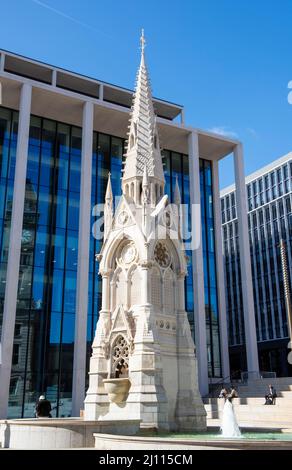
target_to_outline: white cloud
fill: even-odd
[[[238,139],[238,134],[230,129],[229,127],[225,126],[215,126],[207,130],[210,132],[215,133],[222,136],[227,137],[234,139]]]

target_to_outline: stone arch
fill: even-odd
[[[175,276],[171,268],[167,268],[164,273],[163,278],[163,302],[164,312],[165,314],[174,315],[175,311],[175,293],[176,289]]]
[[[114,339],[111,346],[111,371],[110,375],[114,378],[121,378],[129,376],[129,344],[125,336],[119,333]]]

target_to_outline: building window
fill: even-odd
[[[21,324],[16,324],[15,327],[15,337],[19,337],[21,334]]]
[[[209,375],[215,377],[221,377],[221,371],[220,337],[219,328],[219,315],[217,293],[216,261],[214,248],[215,244],[213,204],[212,179],[212,165],[210,161],[200,159],[200,166],[201,193],[203,200],[201,208],[202,212],[203,237],[204,276],[205,282],[205,305],[207,336],[207,344],[209,353],[208,358],[208,367]],[[230,203],[231,197],[226,197],[227,216],[230,221]]]
[[[269,186],[269,177],[267,174],[264,178],[265,186],[265,190],[268,190]]]
[[[19,356],[20,348],[20,344],[14,344],[13,347],[12,366],[13,364],[14,366],[19,364]]]

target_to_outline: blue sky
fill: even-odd
[[[0,0],[1,9],[0,48],[5,49],[132,89],[139,60],[139,41],[140,29],[144,26],[147,43],[147,59],[150,70],[154,95],[164,99],[184,104],[187,123],[196,127],[218,130],[239,138],[243,141],[245,152],[245,169],[247,174],[292,150],[292,106],[287,103],[288,82],[292,80],[292,0],[135,0]],[[227,185],[233,181],[232,163],[228,159],[221,169],[221,185]]]

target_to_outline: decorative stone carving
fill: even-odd
[[[163,268],[167,268],[171,263],[171,257],[169,252],[166,246],[163,242],[159,241],[156,245],[155,247],[154,254],[155,261]]]
[[[141,260],[139,264],[141,267],[141,268],[145,269],[149,269],[153,266],[153,262],[148,260]]]
[[[122,261],[126,264],[129,264],[133,262],[135,258],[137,253],[134,244],[130,243],[126,245],[125,245],[123,249],[122,248],[121,257]]]
[[[118,218],[118,224],[124,226],[122,225],[126,225],[129,219],[129,216],[126,211],[123,210],[119,215]]]
[[[104,353],[105,359],[109,359],[110,355],[110,345],[108,341],[103,341],[101,345],[103,353]]]
[[[163,212],[162,217],[162,223],[166,226],[164,227],[170,228],[173,224],[173,217],[169,210],[167,210]]]
[[[129,361],[129,345],[124,336],[120,334],[115,340],[112,346],[111,354],[112,358],[112,370],[111,375],[115,378],[121,378],[128,377]]]

